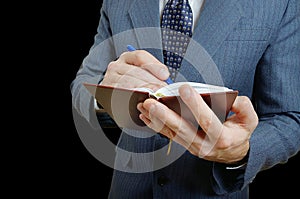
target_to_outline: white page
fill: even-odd
[[[196,90],[199,94],[206,93],[224,92],[228,91],[232,91],[233,90],[226,87],[217,86],[213,85],[200,83],[196,82],[175,82],[177,83],[170,84],[157,90],[155,93],[158,94],[158,93],[163,95],[166,96],[179,96],[179,92],[178,91],[179,87],[185,84],[189,84],[191,86],[196,89]]]

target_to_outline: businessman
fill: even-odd
[[[150,99],[138,104],[137,109],[141,112],[140,119],[145,123],[147,130],[137,132],[132,129],[124,129],[118,142],[114,173],[109,198],[248,198],[250,184],[257,174],[278,164],[287,162],[289,158],[297,154],[300,148],[300,97],[299,93],[300,83],[298,79],[300,75],[300,4],[298,0],[266,1],[227,0],[229,1],[213,0],[208,1],[178,0],[173,2],[154,0],[104,0],[101,10],[101,16],[94,43],[71,85],[72,99],[75,109],[94,126],[99,125],[95,119],[95,101],[82,84],[86,82],[122,87],[148,87],[154,89],[166,85],[165,81],[170,75],[175,81],[194,81],[222,85],[239,91],[239,95],[232,107],[232,114],[222,123],[191,87],[185,85],[179,89],[181,99],[189,107],[198,123],[195,125],[183,119],[162,104]],[[166,15],[165,7],[173,7],[182,3],[189,3],[184,5],[192,14],[186,16],[190,23],[190,32],[184,32],[187,48],[175,54],[168,46],[171,37],[164,35],[164,30],[170,28],[172,33],[177,32],[168,24],[164,24]],[[173,139],[172,152],[168,157],[164,152],[169,139]],[[126,52],[126,44],[132,44],[140,50]]]

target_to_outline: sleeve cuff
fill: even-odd
[[[246,169],[247,164],[249,156],[249,150],[246,155],[243,159],[232,165],[228,165],[227,164],[226,169],[230,170],[241,169]]]
[[[248,160],[249,154],[249,150],[247,154],[241,161],[240,161],[234,164],[230,164],[218,163],[217,162],[213,163],[212,177],[211,181],[213,186],[213,188],[216,193],[221,195],[237,191],[240,191],[243,187],[245,181],[244,179]]]
[[[247,163],[242,163],[244,164],[241,164],[237,166],[227,166],[226,169],[230,170],[241,169],[245,169],[247,165]]]

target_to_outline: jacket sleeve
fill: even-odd
[[[215,163],[213,169],[213,183],[214,189],[217,193],[222,194],[242,189],[252,182],[256,175],[261,171],[271,168],[277,164],[282,164],[287,162],[289,158],[297,154],[300,148],[300,95],[299,93],[300,83],[299,79],[300,75],[300,1],[296,0],[289,0],[279,26],[275,32],[269,45],[259,63],[256,70],[253,101],[256,110],[259,117],[259,123],[250,140],[250,150],[247,164],[244,169],[226,170],[224,164]]]
[[[97,30],[97,33],[94,38],[94,43],[90,49],[88,55],[84,59],[81,66],[78,71],[75,78],[71,83],[70,87],[72,96],[72,104],[75,110],[82,116],[90,123],[92,127],[99,127],[98,118],[97,120],[94,101],[93,97],[83,85],[84,82],[97,84],[103,77],[105,73],[107,65],[113,60],[116,59],[115,51],[112,44],[112,36],[110,28],[110,24],[107,15],[107,1],[103,1],[100,13],[100,18]]]

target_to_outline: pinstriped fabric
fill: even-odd
[[[290,155],[295,154],[300,147],[299,130],[300,97],[299,92],[300,84],[299,77],[300,59],[299,55],[300,49],[299,20],[300,0],[284,0],[280,1],[268,0],[230,0],[226,1],[216,0],[206,1],[198,23],[193,32],[193,39],[206,50],[216,64],[226,86],[239,90],[241,95],[252,96],[256,106],[261,122],[251,138],[249,160],[242,187],[225,172],[218,172],[213,177],[211,172],[219,168],[198,159],[194,159],[187,153],[173,164],[161,170],[149,173],[135,174],[115,171],[114,178],[111,188],[112,198],[168,198],[206,198],[233,198],[246,199],[242,195],[248,193],[248,186],[253,180],[261,168],[266,168],[288,159]],[[116,34],[129,29],[149,26],[160,28],[159,12],[154,9],[158,0],[104,0],[104,7],[95,43],[99,44],[111,34]],[[104,62],[99,63],[99,60],[115,60],[114,53],[103,54],[94,47],[91,52],[96,56],[89,55],[85,61],[77,79],[73,83],[72,93],[78,109],[89,120],[88,101],[89,97],[80,89],[82,82],[86,77],[95,76],[103,72],[108,63]],[[126,150],[142,151],[151,149],[154,145],[154,140],[142,141],[124,136],[120,142],[120,147]],[[184,62],[179,71],[190,81],[203,81],[198,71],[206,71],[205,66],[193,66]],[[123,52],[124,44],[122,48],[118,46],[107,46],[106,52]],[[158,180],[163,175],[170,179],[164,186],[157,184]],[[126,167],[139,162],[130,162],[127,157],[119,161]],[[224,184],[214,184],[211,178],[215,179]],[[124,38],[125,42],[130,41]]]

